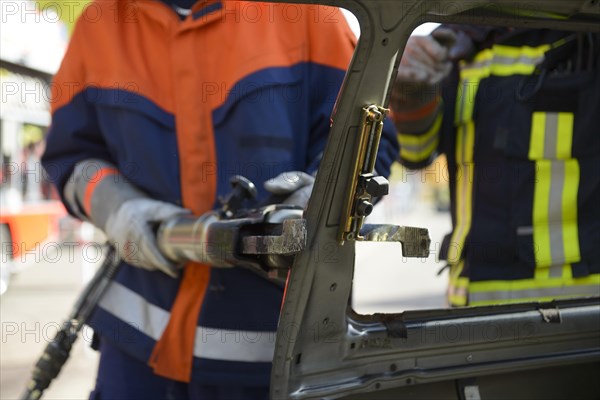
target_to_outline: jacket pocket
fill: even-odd
[[[181,191],[179,169],[179,155],[174,115],[162,109],[149,99],[131,92],[108,90],[98,90],[95,101],[98,121],[104,141],[112,157],[122,174],[148,194],[160,200],[175,203],[180,203]]]
[[[581,261],[582,255],[580,250],[579,223],[583,223],[580,211],[588,206],[579,194],[581,185],[586,184],[586,180],[582,180],[581,160],[600,156],[600,135],[598,135],[600,100],[597,74],[583,72],[560,77],[531,76],[522,79],[543,79],[543,82],[531,83],[534,87],[540,85],[534,94],[525,99],[515,96],[512,127],[503,132],[508,136],[494,141],[508,157],[526,173],[523,177],[516,174],[511,189],[513,224],[517,239],[517,252],[520,259],[528,264],[540,267],[558,266]]]
[[[507,129],[497,131],[494,140],[495,147],[504,152],[505,156],[533,161],[544,160],[578,158],[600,154],[600,136],[598,130],[600,103],[600,81],[598,73],[582,72],[564,76],[533,75],[521,77],[515,89],[514,100],[510,106],[510,120],[503,123]],[[527,90],[534,93],[527,94]]]

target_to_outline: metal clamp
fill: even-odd
[[[380,197],[388,194],[389,184],[385,177],[375,176],[375,164],[380,140],[382,133],[384,120],[389,110],[376,105],[370,105],[362,108],[361,121],[361,126],[358,149],[352,175],[352,179],[344,205],[338,240],[342,243],[346,240],[361,240],[360,232],[366,216],[370,215],[373,209],[373,197]]]
[[[414,257],[425,258],[429,256],[429,248],[431,242],[427,228],[410,227],[391,225],[365,224],[361,232],[361,236],[363,241],[388,242],[400,242],[402,246],[402,253],[404,257]]]

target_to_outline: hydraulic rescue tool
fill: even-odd
[[[256,192],[253,183],[241,176],[235,176],[230,179],[233,190],[223,202],[222,208],[197,217],[190,215],[182,215],[165,222],[159,227],[157,237],[159,248],[170,259],[177,262],[194,261],[201,262],[217,267],[245,267],[277,283],[282,285],[293,260],[292,256],[303,250],[306,244],[307,230],[302,207],[280,204],[272,204],[256,209],[241,209],[244,200],[255,198]],[[360,232],[356,237],[362,240],[397,242],[401,243],[404,257],[428,257],[430,242],[427,229],[389,225],[362,225],[367,213],[360,217],[360,225],[356,224],[355,228]],[[380,197],[387,194],[387,181],[382,177],[377,177],[370,173],[363,175],[366,188],[370,191],[368,197],[363,193],[361,198],[366,203],[374,197]],[[385,186],[385,190],[369,190],[376,183]],[[377,138],[371,158],[375,159]],[[368,203],[371,210],[373,205]]]
[[[222,201],[223,205],[221,209],[209,212],[199,217],[189,214],[176,217],[161,224],[157,232],[157,240],[160,250],[170,259],[177,262],[195,261],[222,268],[244,267],[278,284],[283,285],[287,272],[293,261],[293,255],[303,250],[306,242],[306,222],[303,218],[303,208],[293,205],[271,204],[255,209],[246,209],[242,208],[245,201],[256,197],[256,188],[252,182],[241,176],[233,176],[230,181],[233,191]]]

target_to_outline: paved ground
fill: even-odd
[[[17,399],[21,393],[34,363],[63,320],[68,314],[76,296],[95,268],[94,248],[86,247],[87,255],[83,258],[84,248],[71,250],[63,248],[59,258],[56,250],[41,251],[47,260],[29,260],[29,267],[14,277],[8,290],[0,299],[1,342],[0,347],[0,400]],[[361,244],[358,249],[354,294],[354,306],[360,313],[385,312],[395,312],[407,309],[444,307],[444,292],[447,279],[445,274],[440,277],[435,275],[441,266],[434,261],[436,250],[443,234],[449,229],[449,215],[434,212],[425,192],[418,193],[408,190],[409,185],[394,185],[392,194],[377,206],[370,222],[428,227],[431,231],[433,255],[427,260],[411,259],[401,259],[400,244],[383,244],[369,243]],[[89,348],[90,333],[88,329],[78,342],[67,365],[45,395],[45,399],[85,399],[93,386],[97,360],[97,354]]]

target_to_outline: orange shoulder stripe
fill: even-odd
[[[83,207],[87,215],[90,216],[91,214],[91,202],[93,194],[98,184],[104,179],[109,176],[118,175],[119,171],[115,168],[110,167],[106,167],[99,170],[96,174],[90,181],[86,187],[83,202],[84,202]]]

